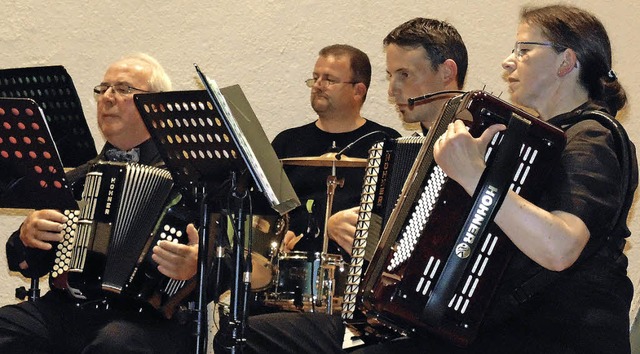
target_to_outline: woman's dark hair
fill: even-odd
[[[521,15],[522,22],[539,27],[547,38],[555,44],[554,49],[560,53],[567,48],[571,48],[576,54],[580,67],[580,83],[588,92],[590,99],[606,105],[613,115],[625,105],[627,100],[625,92],[612,69],[612,57],[610,41],[603,24],[592,14],[576,7],[563,5],[552,5],[550,6],[523,9]]]

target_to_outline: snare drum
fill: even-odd
[[[277,310],[281,311],[327,312],[327,300],[324,296],[319,303],[313,300],[317,297],[321,261],[319,253],[313,253],[297,251],[279,254],[276,264],[274,285],[274,291],[266,293],[262,304],[271,311]],[[327,255],[326,266],[334,266],[334,280],[335,290],[332,303],[333,314],[340,314],[342,302],[348,271],[344,269],[344,263],[339,255]]]

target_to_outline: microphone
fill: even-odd
[[[451,94],[458,93],[463,94],[467,92],[460,90],[442,90],[444,91],[439,91],[423,95],[418,97],[412,98],[408,98],[408,103],[409,107],[413,107],[417,103],[428,100],[429,99],[437,96]]]
[[[340,160],[343,154],[348,151],[356,144],[365,138],[366,138],[370,136],[380,134],[384,135],[385,138],[389,138],[390,136],[389,134],[383,131],[377,130],[379,131],[376,131],[370,132],[360,137],[351,143],[346,146],[335,155],[336,160]]]

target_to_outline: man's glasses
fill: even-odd
[[[531,50],[533,46],[541,46],[552,47],[557,50],[567,49],[567,47],[551,42],[545,41],[547,42],[525,41],[516,41],[513,49],[511,54],[515,54],[516,57],[520,62],[526,54]]]
[[[93,91],[96,98],[105,94],[108,89],[111,88],[113,89],[114,93],[121,95],[129,95],[135,92],[140,92],[147,93],[151,91],[141,89],[124,84],[106,85],[108,84],[101,84],[94,87]]]
[[[315,83],[319,80],[320,80],[319,85],[324,88],[334,85],[339,84],[356,84],[359,82],[350,81],[346,81],[342,82],[330,79],[321,78],[315,79],[312,78],[310,79],[305,80],[305,84],[310,88],[312,88]]]

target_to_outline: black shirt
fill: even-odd
[[[386,127],[367,119],[364,125],[353,131],[342,133],[327,133],[316,126],[315,122],[286,130],[277,135],[272,144],[279,158],[304,157],[316,157],[329,152],[336,152],[368,133],[378,131],[384,132],[369,136],[354,144],[351,149],[345,152],[345,156],[356,158],[367,158],[369,148],[375,143],[382,140],[386,137],[396,138],[401,135],[392,128]],[[295,250],[320,252],[322,247],[326,208],[327,184],[327,177],[331,175],[331,167],[318,167],[285,165],[284,169],[293,186],[296,193],[301,202],[301,206],[290,212],[290,224],[289,229],[299,236],[301,232],[304,236],[296,246]],[[332,213],[359,205],[365,167],[340,167],[336,169],[336,178],[344,178],[344,187],[336,187],[332,208]],[[337,246],[334,242],[330,242],[330,252],[336,253]]]

